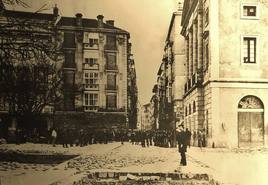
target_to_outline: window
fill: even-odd
[[[197,112],[196,111],[196,104],[194,100],[193,105],[193,113]]]
[[[63,55],[65,55],[64,66],[66,68],[75,68],[75,53],[73,52],[67,52]]]
[[[89,65],[90,66],[96,65],[98,63],[98,59],[96,58],[85,58],[85,63]]]
[[[241,17],[247,19],[253,19],[251,18],[255,19],[258,18],[258,4],[256,3],[243,3],[241,7]]]
[[[95,39],[89,38],[89,46],[92,47],[95,45],[98,45],[98,39]]]
[[[75,43],[75,34],[70,32],[65,32],[64,35],[64,41],[63,46],[66,48],[75,48],[76,44]]]
[[[191,104],[189,104],[189,116],[191,113]]]
[[[243,62],[246,63],[256,63],[256,50],[257,38],[255,37],[243,37]]]
[[[209,23],[209,9],[207,8],[205,12],[204,23],[205,21],[205,25],[206,27]]]
[[[112,46],[116,46],[116,36],[114,35],[107,35],[106,44]]]
[[[86,93],[84,95],[84,105],[87,106],[97,106],[98,104],[98,94]]]
[[[257,12],[256,6],[243,6],[243,16],[256,16],[256,10]]]
[[[94,85],[98,84],[98,73],[92,72],[88,73],[84,73],[85,79],[85,84]]]
[[[115,90],[116,88],[116,75],[114,74],[108,74],[107,77],[107,89],[110,90]]]
[[[209,45],[208,38],[205,42],[204,47],[204,67],[205,71],[207,71],[209,66]]]
[[[187,111],[187,107],[185,107],[185,116],[187,116],[188,112]]]
[[[107,95],[106,98],[106,102],[107,108],[116,108],[117,106],[117,96],[115,95]]]
[[[5,98],[4,97],[0,97],[0,110],[3,111],[7,111],[8,109],[8,105]]]
[[[106,43],[105,48],[107,50],[117,50],[116,43],[116,36],[114,35],[107,35],[106,39]]]
[[[107,54],[107,56],[106,69],[111,70],[115,70],[116,68],[116,55],[114,54]]]

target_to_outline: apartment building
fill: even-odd
[[[241,147],[260,146],[267,145],[268,138],[267,125],[267,118],[268,114],[266,110],[268,99],[268,75],[267,70],[268,64],[267,60],[268,36],[266,29],[268,25],[267,21],[268,11],[267,1],[253,0],[234,0],[230,1],[208,0],[192,0],[184,2],[182,18],[182,29],[181,33],[185,39],[186,56],[185,67],[187,80],[184,87],[184,120],[185,126],[193,132],[197,132],[201,129],[206,135],[206,143],[208,147],[214,146],[219,147]]]
[[[146,104],[142,106],[142,110],[140,111],[143,111],[139,114],[141,114],[141,130],[151,130],[155,128],[154,126],[155,126],[154,111],[154,107],[152,103],[147,103],[149,104]]]
[[[59,126],[81,127],[102,128],[129,128],[129,120],[131,120],[131,127],[136,127],[135,118],[135,113],[129,113],[131,110],[136,109],[135,97],[137,97],[136,75],[134,59],[131,53],[130,34],[126,31],[116,27],[113,19],[104,22],[104,16],[98,15],[96,19],[83,18],[82,14],[78,13],[73,17],[60,16],[58,7],[54,7],[53,14],[49,14],[26,12],[21,12],[10,10],[4,10],[18,16],[17,18],[27,19],[31,17],[47,17],[56,18],[55,27],[58,32],[58,38],[62,44],[63,60],[61,68],[63,69],[63,82],[62,101],[57,103],[55,110],[55,116],[53,119],[54,125]]]
[[[153,92],[158,101],[158,115],[159,119],[158,124],[160,129],[164,129],[175,130],[175,122],[183,122],[183,88],[185,81],[185,72],[184,63],[185,59],[184,38],[180,34],[181,29],[182,3],[179,3],[178,10],[172,14],[172,15],[165,43],[164,54],[157,75],[158,75],[157,82],[153,89]]]

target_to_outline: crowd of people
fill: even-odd
[[[62,129],[52,128],[49,133],[48,143],[51,143],[54,147],[56,144],[60,144],[64,147],[79,146],[83,147],[92,144],[106,144],[112,142],[120,142],[124,145],[124,142],[129,142],[135,145],[140,145],[143,147],[155,146],[164,147],[176,147],[178,144],[178,135],[180,131],[160,130],[152,130],[146,131],[142,130],[110,129],[76,129],[64,128]],[[197,134],[193,133],[186,129],[185,131],[186,143],[189,148],[192,144],[193,145],[201,147],[205,146],[204,135],[201,131]]]
[[[206,130],[202,129],[195,131],[189,131],[187,127],[185,130],[183,125],[180,125],[176,131],[166,130],[147,130],[149,131],[141,130],[113,129],[99,129],[85,128],[81,129],[75,128],[51,128],[45,136],[41,136],[37,129],[29,130],[27,131],[24,129],[17,128],[15,132],[16,143],[18,144],[26,142],[44,143],[48,143],[54,146],[57,144],[59,144],[66,148],[68,147],[79,146],[81,147],[93,144],[107,144],[111,142],[121,142],[122,145],[125,142],[129,142],[135,145],[140,145],[143,147],[157,146],[160,147],[178,147],[178,151],[181,157],[180,165],[187,165],[186,156],[187,148],[191,146],[197,146],[201,148],[206,146]],[[2,132],[0,132],[0,136],[2,136]]]

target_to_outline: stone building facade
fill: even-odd
[[[230,0],[226,1],[212,0],[192,0],[184,2],[182,21],[182,34],[185,38],[186,58],[185,62],[187,79],[184,89],[184,105],[185,125],[193,132],[197,132],[201,129],[206,135],[206,145],[209,147],[213,146],[220,147],[239,147],[260,146],[267,145],[268,137],[268,127],[267,118],[268,114],[266,110],[268,100],[267,61],[267,51],[268,47],[267,42],[268,34],[266,30],[268,25],[267,20],[268,1],[252,0]]]
[[[154,105],[151,103],[147,103],[149,104],[146,104],[142,106],[142,110],[140,111],[143,111],[139,114],[141,114],[141,130],[150,130],[154,129],[155,125],[154,114],[153,115],[154,109]]]
[[[181,28],[182,4],[180,3],[177,11],[173,13],[171,19],[166,40],[165,45],[163,58],[158,71],[157,76],[158,74],[157,83],[153,89],[154,97],[159,101],[157,101],[159,105],[157,106],[158,112],[158,124],[160,129],[175,130],[175,122],[183,122],[183,87],[185,82],[184,59],[185,61],[184,38],[180,34]]]

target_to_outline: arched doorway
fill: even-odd
[[[238,141],[239,147],[258,146],[263,145],[264,143],[264,107],[262,102],[258,97],[249,95],[251,96],[246,96],[241,99],[238,106]]]

